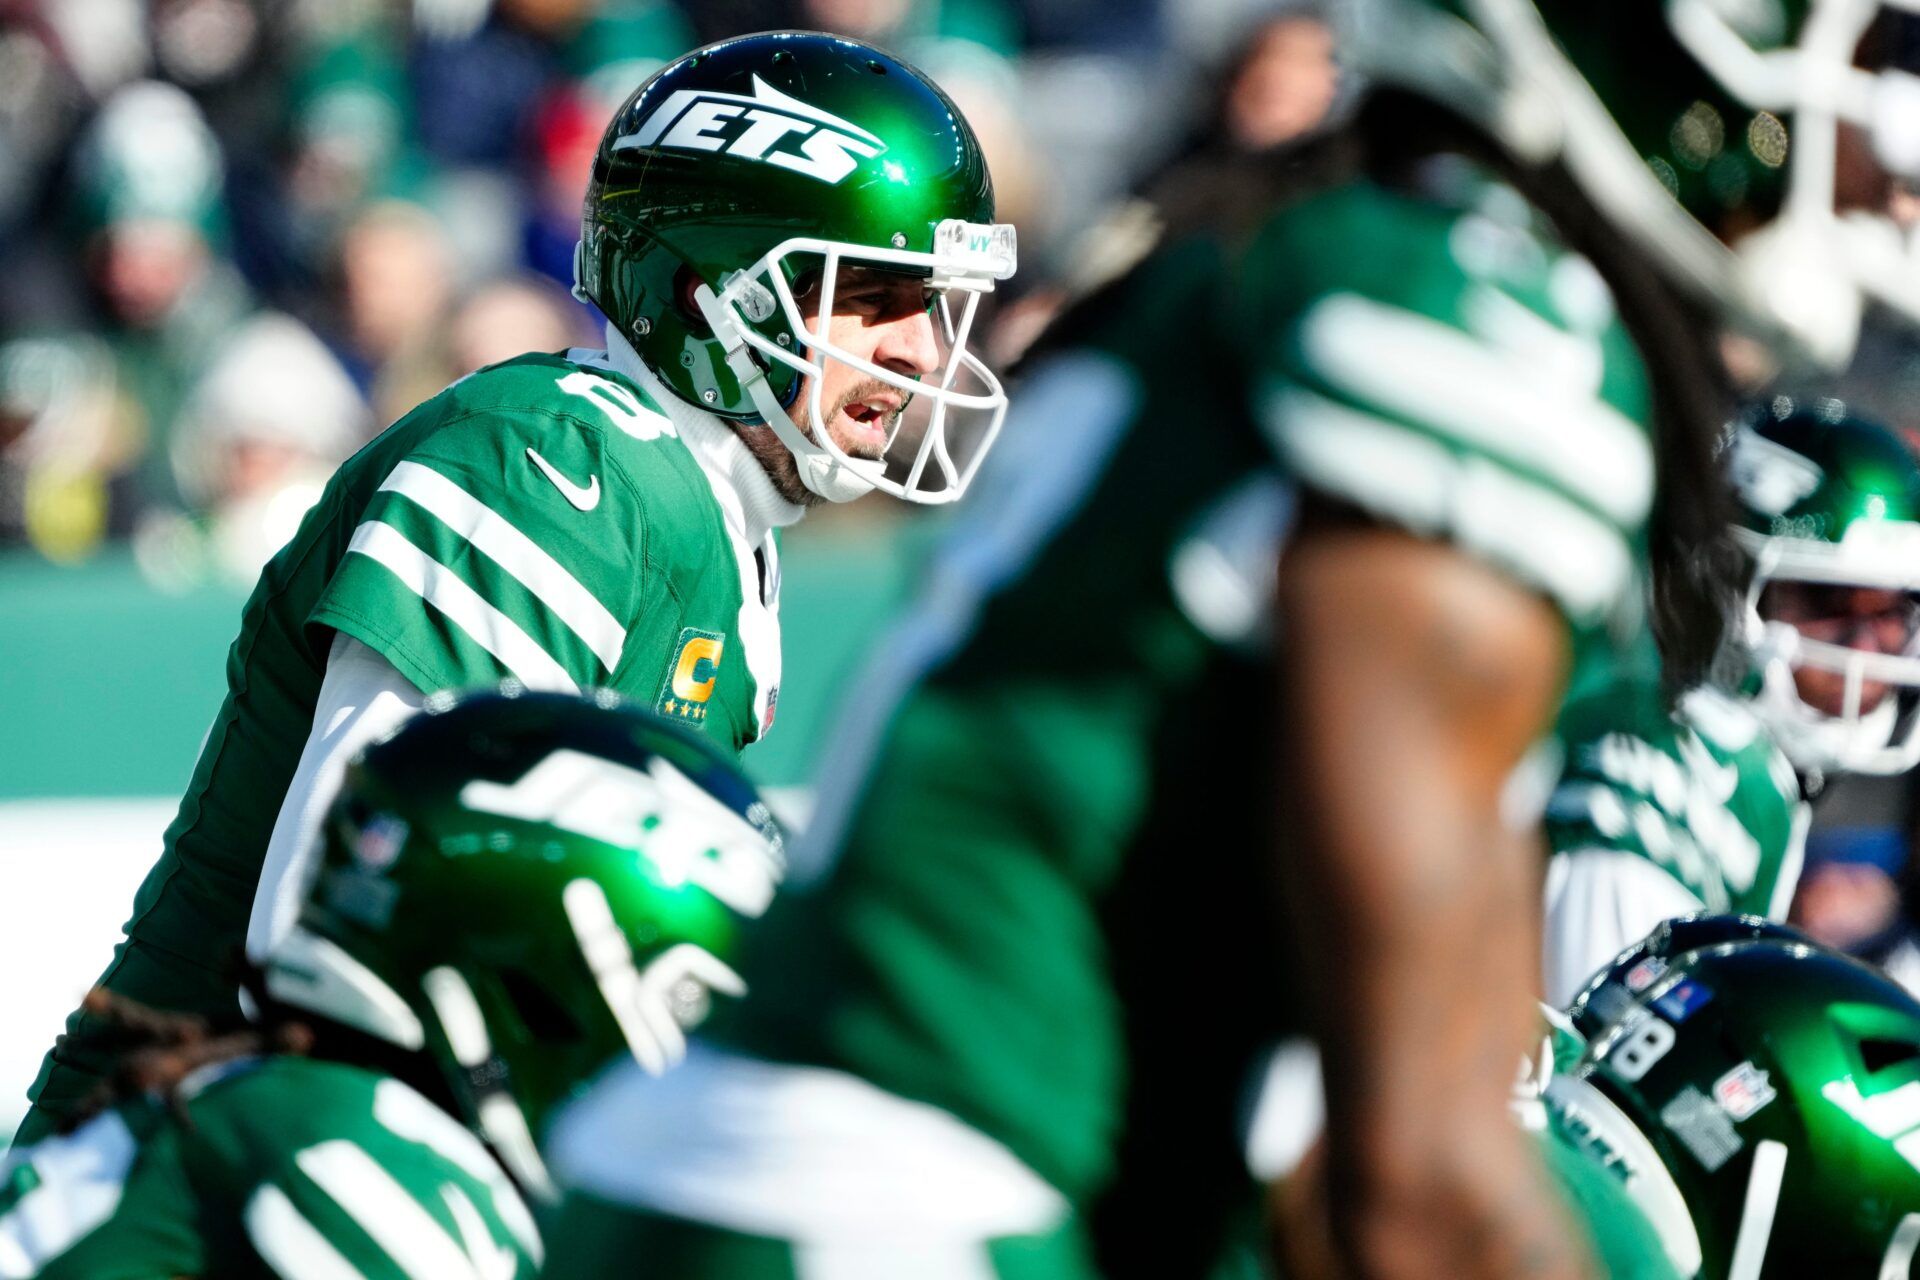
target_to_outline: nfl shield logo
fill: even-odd
[[[1745,1120],[1777,1097],[1767,1072],[1756,1067],[1750,1062],[1742,1062],[1717,1080],[1712,1088],[1715,1099],[1731,1118],[1737,1121]]]

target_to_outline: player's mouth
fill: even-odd
[[[852,401],[843,406],[838,416],[842,421],[835,423],[835,436],[844,451],[855,458],[878,459],[883,455],[894,421],[904,407],[904,397],[895,392],[877,392]]]

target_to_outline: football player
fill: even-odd
[[[553,1193],[533,1139],[554,1107],[617,1055],[662,1071],[684,1052],[684,1032],[716,994],[740,994],[730,961],[740,925],[766,908],[782,865],[781,841],[765,807],[716,745],[611,698],[489,693],[435,702],[353,763],[324,824],[316,876],[293,927],[277,939],[255,981],[259,1015],[252,1029],[216,1036],[203,1019],[153,1012],[98,991],[89,1006],[121,1056],[98,1112],[66,1133],[13,1151],[0,1166],[0,1276],[138,1280],[268,1275],[290,1280],[517,1280],[537,1274],[543,1249],[530,1208]]]
[[[779,566],[773,534],[813,504],[881,489],[914,502],[952,502],[965,490],[1006,408],[998,383],[966,344],[979,297],[1014,269],[1013,229],[993,223],[993,188],[975,136],[951,102],[915,69],[870,46],[817,33],[791,32],[737,38],[686,55],[645,82],[615,114],[596,155],[577,260],[578,291],[606,315],[605,350],[526,355],[471,374],[407,415],[341,468],[291,542],[263,571],[228,659],[229,689],[103,987],[166,1009],[217,1016],[235,1005],[230,963],[243,938],[256,959],[290,926],[318,813],[351,752],[434,692],[516,679],[536,690],[614,689],[739,751],[771,726],[780,679]],[[81,1049],[90,1020],[80,1013],[44,1065],[22,1133],[39,1133],[90,1088],[101,1066]]]
[[[1572,699],[1560,719],[1570,767],[1547,808],[1547,830],[1554,852],[1548,875],[1544,973],[1549,1003],[1565,1004],[1604,963],[1664,919],[1710,910],[1784,919],[1798,878],[1810,797],[1837,774],[1900,774],[1920,758],[1913,692],[1920,687],[1920,463],[1897,437],[1830,400],[1802,405],[1780,396],[1732,433],[1725,457],[1741,510],[1734,536],[1752,563],[1737,645],[1746,669],[1734,693],[1706,683],[1688,692],[1670,714],[1660,697],[1657,659],[1630,663]]]
[[[1674,681],[1690,685],[1718,637],[1685,570],[1725,522],[1712,508],[1712,442],[1731,407],[1720,391],[1717,334],[1725,322],[1835,358],[1850,345],[1862,287],[1898,292],[1911,268],[1863,260],[1901,242],[1883,220],[1842,221],[1832,202],[1837,110],[1896,155],[1910,114],[1851,60],[1873,6],[1776,6],[1771,27],[1706,2],[1638,7],[1476,0],[1348,6],[1347,58],[1371,79],[1357,118],[1248,177],[1272,193],[1255,225],[1176,231],[1132,272],[1064,317],[1034,363],[1000,465],[1019,473],[936,568],[927,602],[862,673],[797,866],[806,886],[777,903],[744,961],[755,992],[668,1078],[612,1077],[557,1124],[550,1154],[580,1191],[562,1234],[570,1259],[658,1256],[669,1273],[706,1276],[1199,1274],[1237,1169],[1234,1104],[1265,1019],[1298,992],[1327,1059],[1327,1176],[1341,1262],[1363,1276],[1574,1276],[1591,1268],[1533,1143],[1506,1121],[1508,1067],[1531,1039],[1539,956],[1539,814],[1554,772],[1537,754],[1573,672],[1639,627],[1647,551]],[[1085,1229],[1121,1168],[1147,1171],[1146,1190],[1111,1214],[1097,1265]],[[1272,878],[1285,878],[1298,959],[1276,956]],[[1755,229],[1739,257],[1709,225]],[[1800,97],[1812,84],[1846,84],[1852,97]]]
[[[1579,994],[1555,1040],[1557,1068],[1523,1109],[1566,1156],[1600,1169],[1641,1211],[1592,1224],[1601,1235],[1650,1227],[1679,1276],[1744,1280],[1812,1276],[1908,1276],[1920,1247],[1920,1110],[1920,1002],[1879,972],[1758,918],[1708,917],[1672,921],[1620,957]]]

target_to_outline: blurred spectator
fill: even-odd
[[[1905,833],[1896,826],[1833,826],[1814,831],[1807,844],[1807,860],[1791,912],[1791,920],[1816,940],[1882,966],[1911,990],[1920,991],[1920,943],[1912,920],[1902,904],[1909,850]]]
[[[435,218],[419,206],[401,201],[384,201],[366,208],[341,236],[336,259],[336,332],[330,336],[333,349],[383,422],[390,421],[439,388],[427,366],[433,364],[434,343],[449,306],[452,289],[451,266],[444,232]]]
[[[182,86],[201,87],[233,78],[253,55],[262,34],[259,10],[245,0],[148,0],[148,22],[153,60],[164,77]]]
[[[485,0],[416,0],[417,35],[409,56],[414,109],[421,142],[433,158],[453,166],[509,167],[517,158],[538,105],[563,75],[582,80],[610,68],[630,91],[647,72],[691,47],[691,30],[676,11],[658,0],[497,0],[489,7]]]
[[[529,278],[510,278],[493,282],[474,293],[457,309],[449,327],[449,358],[446,382],[482,367],[532,351],[559,351],[575,345],[603,346],[601,335],[590,331],[568,295],[547,281]]]
[[[55,50],[59,39],[49,23],[22,23],[0,27],[0,237],[12,230],[29,209],[44,174],[57,158],[58,148],[65,142],[85,100],[80,81]]]
[[[75,159],[75,214],[83,239],[84,260],[103,335],[113,353],[116,379],[143,414],[149,443],[140,476],[143,501],[177,502],[165,456],[173,423],[186,390],[251,306],[247,291],[234,268],[215,251],[225,232],[220,201],[222,157],[194,102],[175,85],[143,80],[118,89],[84,130]]]
[[[531,167],[523,241],[524,265],[569,288],[573,281],[573,251],[580,234],[582,204],[591,173],[593,158],[607,121],[625,95],[611,102],[599,101],[579,87],[571,86],[555,92],[544,102],[534,122],[531,143]]]
[[[140,531],[136,547],[143,567],[155,581],[180,586],[211,575],[240,587],[252,583],[267,560],[290,538],[337,466],[370,436],[367,406],[336,359],[302,323],[283,314],[262,313],[241,329],[194,387],[182,414],[168,458],[189,513],[153,516]]]
[[[995,360],[1011,364],[1063,306],[1123,274],[1166,234],[1208,219],[1227,226],[1270,208],[1274,195],[1264,180],[1269,171],[1247,164],[1247,157],[1293,143],[1324,127],[1336,110],[1341,90],[1331,31],[1316,6],[1291,0],[1281,4],[1258,3],[1236,23],[1220,21],[1208,48],[1225,61],[1217,71],[1196,76],[1197,84],[1213,86],[1211,97],[1169,158],[1137,180],[1132,195],[1114,202],[1061,251],[1062,263],[1038,289],[1030,285],[991,336],[989,350]]]
[[[1301,10],[1272,19],[1254,32],[1245,55],[1230,73],[1218,118],[1222,134],[1239,150],[1254,152],[1277,147],[1311,132],[1326,119],[1334,103],[1338,82],[1332,31],[1318,15]]]
[[[112,522],[131,508],[122,493],[141,442],[140,428],[127,402],[115,392],[110,354],[95,340],[74,336],[18,338],[0,347],[0,542],[24,541],[52,560],[73,561],[90,554],[108,534],[128,531]]]
[[[148,70],[151,56],[145,38],[145,12],[141,0],[61,0],[36,6],[38,15],[50,28],[62,57],[91,97],[98,102]]]
[[[341,38],[310,48],[293,79],[290,93],[285,184],[289,213],[297,243],[315,257],[317,247],[330,241],[359,204],[390,191],[405,160],[406,129],[403,68],[389,33],[378,26],[349,31]]]

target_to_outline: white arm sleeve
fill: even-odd
[[[293,923],[314,864],[320,825],[342,780],[346,764],[361,747],[392,729],[420,706],[425,696],[382,656],[358,640],[336,632],[317,702],[311,733],[279,811],[262,866],[247,933],[247,957],[257,963]]]
[[[1666,919],[1703,910],[1705,904],[1672,875],[1644,857],[1611,849],[1588,848],[1554,855],[1549,862],[1546,880],[1543,943],[1543,971],[1548,1005],[1564,1008],[1594,973]]]

